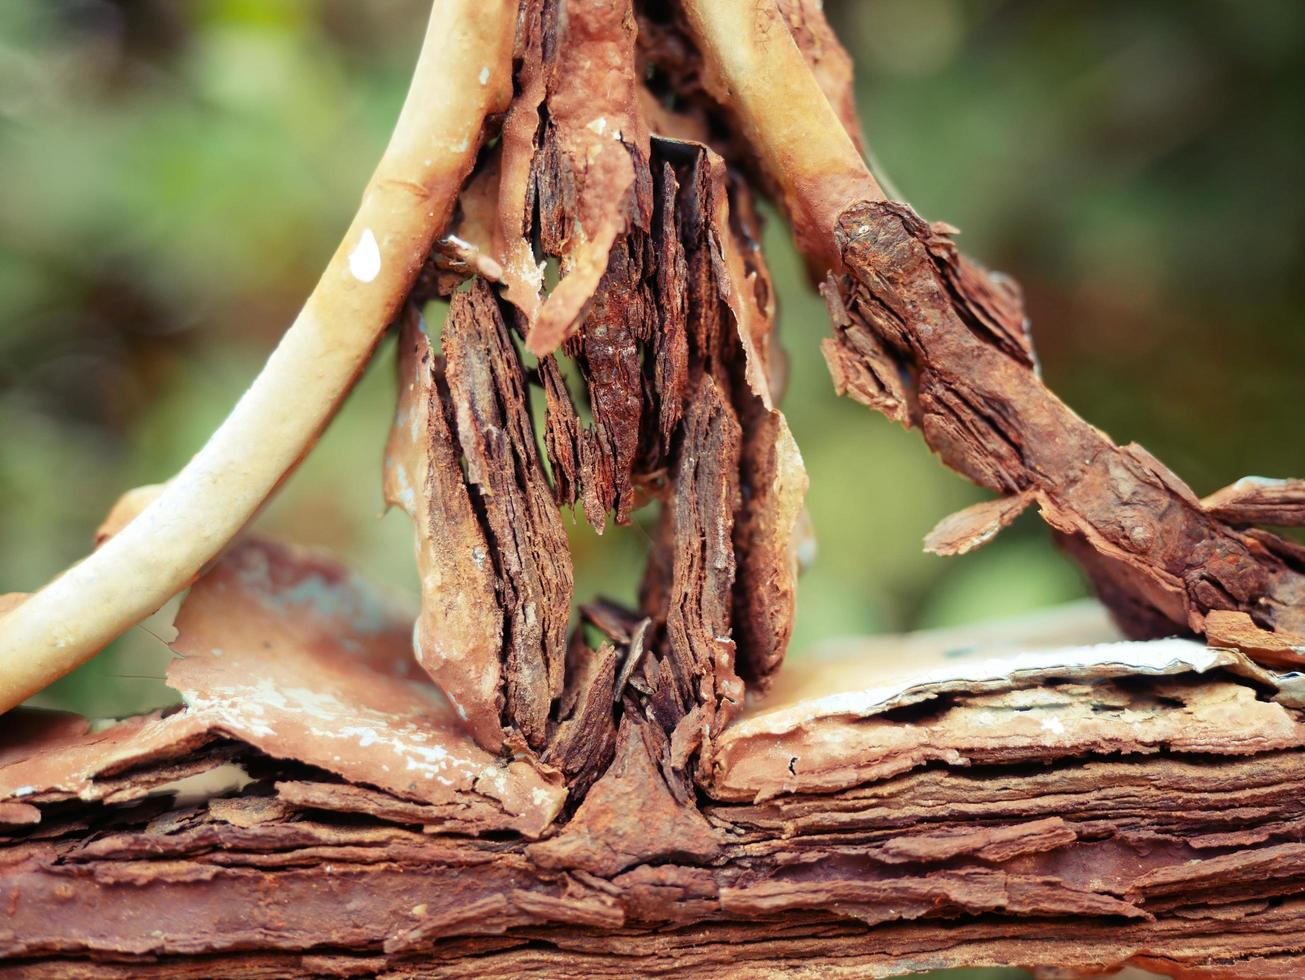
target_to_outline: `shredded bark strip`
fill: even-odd
[[[1127,632],[1138,637],[1204,632],[1206,616],[1213,611],[1243,612],[1264,629],[1298,637],[1305,629],[1305,556],[1298,547],[1263,531],[1247,532],[1236,527],[1250,516],[1292,512],[1290,483],[1277,495],[1249,492],[1202,505],[1185,483],[1137,444],[1120,447],[1065,406],[1039,379],[1018,294],[1004,282],[960,256],[944,229],[928,225],[903,204],[869,203],[850,208],[839,221],[838,236],[847,273],[828,285],[835,335],[825,352],[839,387],[906,424],[919,427],[927,443],[948,465],[991,490],[1017,498],[1016,507],[1033,500],[1068,552],[1080,562]]]

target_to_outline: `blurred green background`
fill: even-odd
[[[200,446],[256,372],[334,248],[399,108],[426,14],[427,0],[200,1],[8,0],[0,4],[0,592],[32,590],[86,551],[95,526],[121,490],[167,478]],[[1305,280],[1301,266],[1305,182],[1305,4],[1292,0],[1068,3],[1057,0],[826,0],[856,63],[866,131],[883,170],[922,214],[961,226],[966,250],[1023,281],[1047,379],[1076,409],[1123,441],[1140,440],[1204,494],[1244,474],[1305,475]],[[952,624],[1015,613],[1084,594],[1079,573],[1052,548],[1037,517],[1027,517],[982,552],[948,561],[921,553],[920,539],[936,520],[981,495],[927,454],[919,438],[833,395],[816,345],[827,329],[822,304],[808,289],[781,222],[770,220],[766,245],[782,298],[782,336],[794,368],[786,408],[812,477],[809,505],[821,547],[802,586],[795,651],[824,636]],[[382,513],[378,466],[391,412],[393,352],[388,344],[314,454],[258,522],[265,531],[337,550],[371,577],[416,594],[406,516]],[[161,676],[167,653],[157,623],[135,630],[40,699],[108,716],[169,702]],[[581,525],[575,530],[579,596],[632,593],[648,543],[639,528],[611,531],[601,542]]]

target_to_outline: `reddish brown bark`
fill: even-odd
[[[1188,976],[1293,976],[1304,964],[1300,935],[1305,922],[1305,719],[1261,686],[1224,674],[1201,678],[1153,655],[1160,677],[995,677],[984,693],[954,692],[908,707],[921,689],[908,683],[887,701],[835,706],[815,697],[753,711],[717,755],[712,781],[694,790],[667,761],[676,752],[661,723],[627,710],[611,761],[570,819],[547,824],[549,786],[529,764],[497,762],[452,728],[427,727],[419,740],[404,722],[371,715],[377,697],[404,699],[412,683],[390,686],[384,629],[324,636],[353,586],[333,585],[276,645],[291,669],[251,692],[240,687],[250,668],[238,636],[220,656],[209,652],[210,630],[228,619],[233,587],[243,610],[294,602],[313,575],[334,575],[332,565],[273,562],[271,591],[248,575],[261,545],[205,583],[178,642],[190,706],[168,717],[131,721],[96,733],[70,717],[20,713],[5,719],[0,794],[13,801],[0,811],[0,954],[15,975],[104,976],[513,976],[532,969],[559,976],[700,973],[707,976],[864,975],[990,963],[1095,970],[1131,962]],[[289,703],[331,707],[335,738],[296,727]],[[409,764],[440,757],[452,782],[411,777]],[[828,668],[864,672],[865,652]],[[1173,656],[1200,659],[1200,647],[1181,643]],[[1141,656],[1124,644],[1101,663]],[[610,682],[610,659],[600,653],[599,672]]]
[[[604,147],[619,146],[632,172],[626,192],[613,199],[621,220],[597,281],[567,340],[529,371],[519,346],[534,339],[545,311],[512,307],[477,276],[453,293],[445,332],[437,346],[412,319],[402,336],[402,395],[388,458],[387,495],[415,517],[424,609],[418,631],[422,660],[489,749],[522,742],[574,780],[578,798],[606,764],[625,697],[656,720],[667,739],[667,769],[685,777],[744,698],[744,678],[764,686],[783,661],[795,602],[796,536],[806,479],[796,445],[773,401],[782,382],[771,348],[773,289],[756,245],[759,232],[748,191],[716,154],[699,143],[654,136],[642,145],[608,133]],[[639,612],[589,604],[616,624],[610,655],[560,633],[573,602],[560,507],[582,505],[585,517],[600,533],[610,517],[622,524],[650,501],[663,512]],[[532,144],[512,150],[531,156],[528,197],[535,207],[522,233],[568,265],[573,246],[592,258],[592,240],[577,245],[574,156],[551,116]],[[546,52],[565,49],[567,33],[557,39],[556,9],[546,5],[535,12],[546,43],[527,48],[520,84],[529,89],[531,71],[552,71]],[[543,391],[542,450],[537,444],[526,389],[532,383]],[[454,290],[458,269],[447,265],[426,281],[429,289]],[[473,225],[488,212],[477,203],[463,214]],[[614,691],[606,677],[618,664],[623,682]],[[499,161],[500,180],[521,167]],[[635,625],[646,617],[635,650]]]
[[[748,44],[781,45],[849,154],[801,155],[802,106],[786,106],[778,147],[742,145],[766,123],[693,51],[676,5],[590,0],[523,0],[515,44],[515,97],[407,307],[400,339],[400,399],[386,458],[386,494],[414,520],[423,602],[416,626],[327,559],[251,538],[197,582],[182,611],[170,678],[185,706],[98,730],[77,719],[20,713],[6,718],[0,768],[0,950],[15,971],[67,975],[515,975],[533,969],[564,976],[695,971],[708,975],[872,975],[983,962],[1098,969],[1129,961],[1197,976],[1292,975],[1305,965],[1305,835],[1302,690],[1241,655],[1178,642],[982,657],[904,639],[871,672],[855,657],[803,673],[776,681],[793,624],[796,538],[806,474],[778,404],[784,369],[773,343],[774,300],[746,175],[762,160],[860,161],[849,62],[814,2],[756,6]],[[1305,550],[1251,525],[1305,520],[1300,482],[1244,481],[1203,501],[1139,446],[1118,447],[1042,385],[1017,289],[958,255],[944,226],[929,226],[902,204],[850,201],[876,182],[858,165],[834,174],[769,174],[811,256],[839,270],[826,287],[835,333],[824,349],[837,389],[921,432],[947,464],[1003,496],[945,519],[925,543],[942,555],[980,547],[1034,502],[1133,635],[1197,632],[1277,668],[1305,664]],[[650,503],[660,510],[637,610],[600,598],[576,606],[563,510],[578,505],[598,532]],[[416,311],[431,294],[450,299],[443,336],[430,338]],[[532,415],[531,385],[542,389],[543,419]],[[772,700],[746,705],[746,684]],[[842,209],[836,229],[811,224]]]
[[[1305,629],[1305,554],[1295,545],[1262,531],[1247,532],[1225,521],[1218,502],[1208,509],[1179,478],[1137,444],[1121,447],[1073,413],[1039,379],[1018,294],[1008,283],[963,259],[941,226],[929,226],[903,204],[865,203],[846,211],[836,229],[847,272],[827,288],[836,333],[825,352],[838,389],[922,432],[927,443],[950,466],[986,488],[1037,505],[1067,551],[1080,562],[1128,632],[1136,637],[1203,632],[1210,611],[1242,611],[1262,628],[1298,637]],[[1287,499],[1275,505],[1235,506],[1233,520],[1292,510]]]

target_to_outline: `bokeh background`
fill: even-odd
[[[0,592],[32,590],[86,551],[95,526],[121,490],[167,478],[196,450],[246,386],[307,293],[345,226],[402,98],[425,16],[426,0],[5,0],[0,5]],[[1074,407],[1122,441],[1140,440],[1204,494],[1244,474],[1305,475],[1305,278],[1301,265],[1305,199],[1305,5],[1294,0],[1074,1],[1054,0],[826,0],[834,22],[856,58],[865,127],[881,168],[922,214],[961,226],[966,250],[1023,281],[1046,378]],[[1083,595],[1080,577],[1028,515],[982,552],[946,560],[921,553],[920,540],[935,521],[981,495],[930,457],[918,438],[832,393],[817,347],[827,329],[822,305],[808,287],[781,221],[770,220],[765,241],[782,299],[782,336],[793,360],[786,408],[813,480],[808,502],[820,544],[817,562],[802,583],[795,651],[824,636],[955,624],[1017,613]],[[314,454],[258,522],[265,531],[334,549],[371,577],[416,594],[407,517],[382,513],[378,466],[393,404],[393,346],[388,344]],[[111,716],[171,701],[163,683],[165,613],[41,696],[41,702]],[[595,535],[577,526],[578,595],[632,595],[648,541],[639,527]]]

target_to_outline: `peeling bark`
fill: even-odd
[[[774,401],[782,382],[782,360],[772,344],[773,289],[756,243],[760,232],[745,186],[732,180],[724,161],[700,144],[655,137],[645,160],[635,153],[625,229],[607,252],[607,266],[562,352],[543,357],[531,377],[545,395],[544,442],[552,474],[551,493],[557,505],[583,504],[586,519],[601,532],[609,515],[622,524],[649,498],[661,501],[664,532],[651,561],[666,572],[660,586],[651,571],[641,610],[651,620],[636,656],[628,635],[616,641],[637,701],[645,701],[676,748],[670,768],[685,773],[709,754],[711,733],[719,731],[744,695],[739,673],[763,686],[779,667],[791,632],[796,576],[796,537],[806,480],[799,452]],[[619,691],[607,708],[581,711],[573,691],[548,714],[540,697],[525,714],[512,689],[538,690],[538,662],[504,656],[501,668],[508,689],[505,721],[523,730],[527,743],[586,787],[602,771],[589,760],[567,759],[624,711]],[[444,344],[451,409],[472,487],[482,483],[476,437],[466,430],[463,389],[473,354],[513,377],[526,377],[488,288],[478,281],[467,296],[455,295]],[[537,225],[546,250],[564,248],[571,208],[563,140],[545,127],[536,157]],[[474,497],[491,553],[510,522],[494,519],[502,489]],[[530,562],[519,561],[511,568],[496,566],[505,618],[511,623],[511,577],[531,572]],[[512,444],[535,449],[524,423],[508,428]],[[518,334],[532,337],[528,314],[519,310],[513,318]],[[578,652],[571,660],[587,678],[594,656]],[[495,323],[473,335],[463,323]],[[565,361],[574,364],[578,378],[567,378]],[[519,407],[524,404],[515,392],[505,400]],[[699,538],[710,539],[706,554],[700,554]],[[573,636],[571,651],[588,650]]]
[[[449,397],[464,458],[468,482],[476,494],[475,505],[481,515],[505,615],[504,659],[507,711],[529,745],[539,749],[545,740],[552,701],[562,693],[567,629],[572,591],[572,570],[568,545],[559,512],[541,466],[527,399],[524,371],[494,296],[482,281],[475,280],[470,291],[455,295],[443,336]]]
[[[671,545],[670,576],[665,617],[665,656],[649,659],[644,672],[655,717],[670,733],[678,730],[690,743],[712,738],[742,702],[743,686],[734,671],[735,642],[730,633],[732,598],[736,568],[733,550],[733,519],[739,505],[737,475],[741,430],[712,379],[704,378],[687,411],[684,442],[667,516]]]
[[[673,766],[675,735],[641,711],[624,713],[611,762],[569,819],[557,810],[560,789],[529,764],[491,759],[431,701],[432,723],[416,741],[400,706],[429,681],[398,681],[386,671],[407,659],[388,618],[359,618],[363,594],[324,559],[250,542],[198,584],[181,627],[174,681],[192,693],[181,711],[93,730],[78,718],[22,711],[4,718],[0,774],[0,952],[12,973],[66,976],[515,976],[532,970],[570,977],[698,972],[708,975],[883,975],[959,965],[1019,965],[1088,972],[1133,964],[1188,976],[1294,976],[1303,965],[1300,931],[1305,924],[1305,729],[1299,689],[1234,675],[1250,663],[1181,640],[1017,654],[1002,665],[984,647],[952,657],[954,636],[900,640],[939,667],[912,673],[899,656],[881,659],[877,682],[863,650],[801,671],[774,703],[760,703],[724,732],[711,781],[692,788]],[[576,672],[594,680],[567,696],[573,719],[588,716],[586,691],[609,690],[615,661],[610,646],[586,657]],[[404,753],[426,765],[438,754],[451,780],[392,780]],[[255,689],[245,686],[266,634],[285,667]],[[330,734],[297,726],[301,706],[331,704]],[[834,672],[865,678],[833,685],[838,699],[817,693]],[[617,635],[628,635],[615,612],[593,611]],[[989,676],[977,694],[947,678]],[[228,637],[222,656],[208,652],[216,629]],[[230,632],[235,611],[247,613],[248,632]],[[377,719],[378,696],[399,714]]]
[[[1228,963],[1271,977],[1305,967],[1305,812],[1302,808],[1305,688],[1291,671],[1305,665],[1305,548],[1254,526],[1305,522],[1301,481],[1244,480],[1202,501],[1140,446],[1116,446],[1042,385],[1017,287],[959,255],[949,229],[888,201],[862,161],[849,58],[810,0],[521,0],[513,45],[511,103],[482,135],[483,116],[508,90],[502,64],[484,65],[472,130],[454,151],[463,192],[403,309],[399,403],[385,459],[385,494],[414,520],[422,610],[397,610],[325,557],[246,538],[197,581],[181,612],[170,675],[183,706],[99,728],[79,719],[21,712],[0,720],[0,952],[18,972],[76,975],[601,975],[699,970],[708,975],[871,975],[985,962],[1099,971],[1125,962],[1217,977]],[[1133,636],[1204,632],[1209,648],[1179,640],[1011,652],[918,637],[896,640],[880,658],[815,659],[777,679],[792,630],[804,467],[779,405],[786,367],[774,337],[775,303],[748,176],[781,202],[809,259],[824,269],[834,336],[822,346],[837,390],[921,432],[948,465],[1001,496],[944,519],[925,541],[939,555],[979,548],[1034,503]],[[610,598],[575,603],[563,508],[579,505],[597,532],[651,504],[661,513],[636,611]],[[433,344],[415,312],[429,295],[452,297],[443,339]],[[156,490],[126,497],[101,532],[112,544]],[[530,385],[542,389],[545,418],[532,418]]]
[[[1268,479],[1257,477],[1247,477],[1203,499],[1201,503],[1205,510],[1220,520],[1235,525],[1259,524],[1285,526],[1305,526],[1305,479]]]
[[[1305,628],[1305,564],[1292,546],[1264,532],[1247,533],[1222,520],[1219,500],[1204,507],[1187,486],[1139,445],[1118,446],[1062,403],[1038,378],[1018,293],[958,254],[944,227],[927,225],[903,204],[864,203],[846,211],[836,230],[847,272],[829,287],[835,336],[826,353],[841,384],[864,401],[921,430],[927,443],[949,466],[995,492],[1030,497],[1132,636],[1161,636],[1175,631],[1201,633],[1211,611],[1243,612],[1262,628],[1298,636]],[[1290,513],[1290,493],[1283,491],[1281,502],[1256,504],[1265,494],[1242,496],[1226,505],[1240,519],[1249,511]],[[894,389],[893,375],[909,380]]]
[[[495,751],[503,742],[500,652],[504,633],[504,615],[497,598],[498,583],[488,541],[465,482],[461,447],[454,434],[443,364],[432,351],[418,315],[410,311],[399,339],[399,403],[385,458],[384,480],[387,503],[402,507],[414,521],[422,600],[413,643],[415,657],[463,714],[477,742]]]

